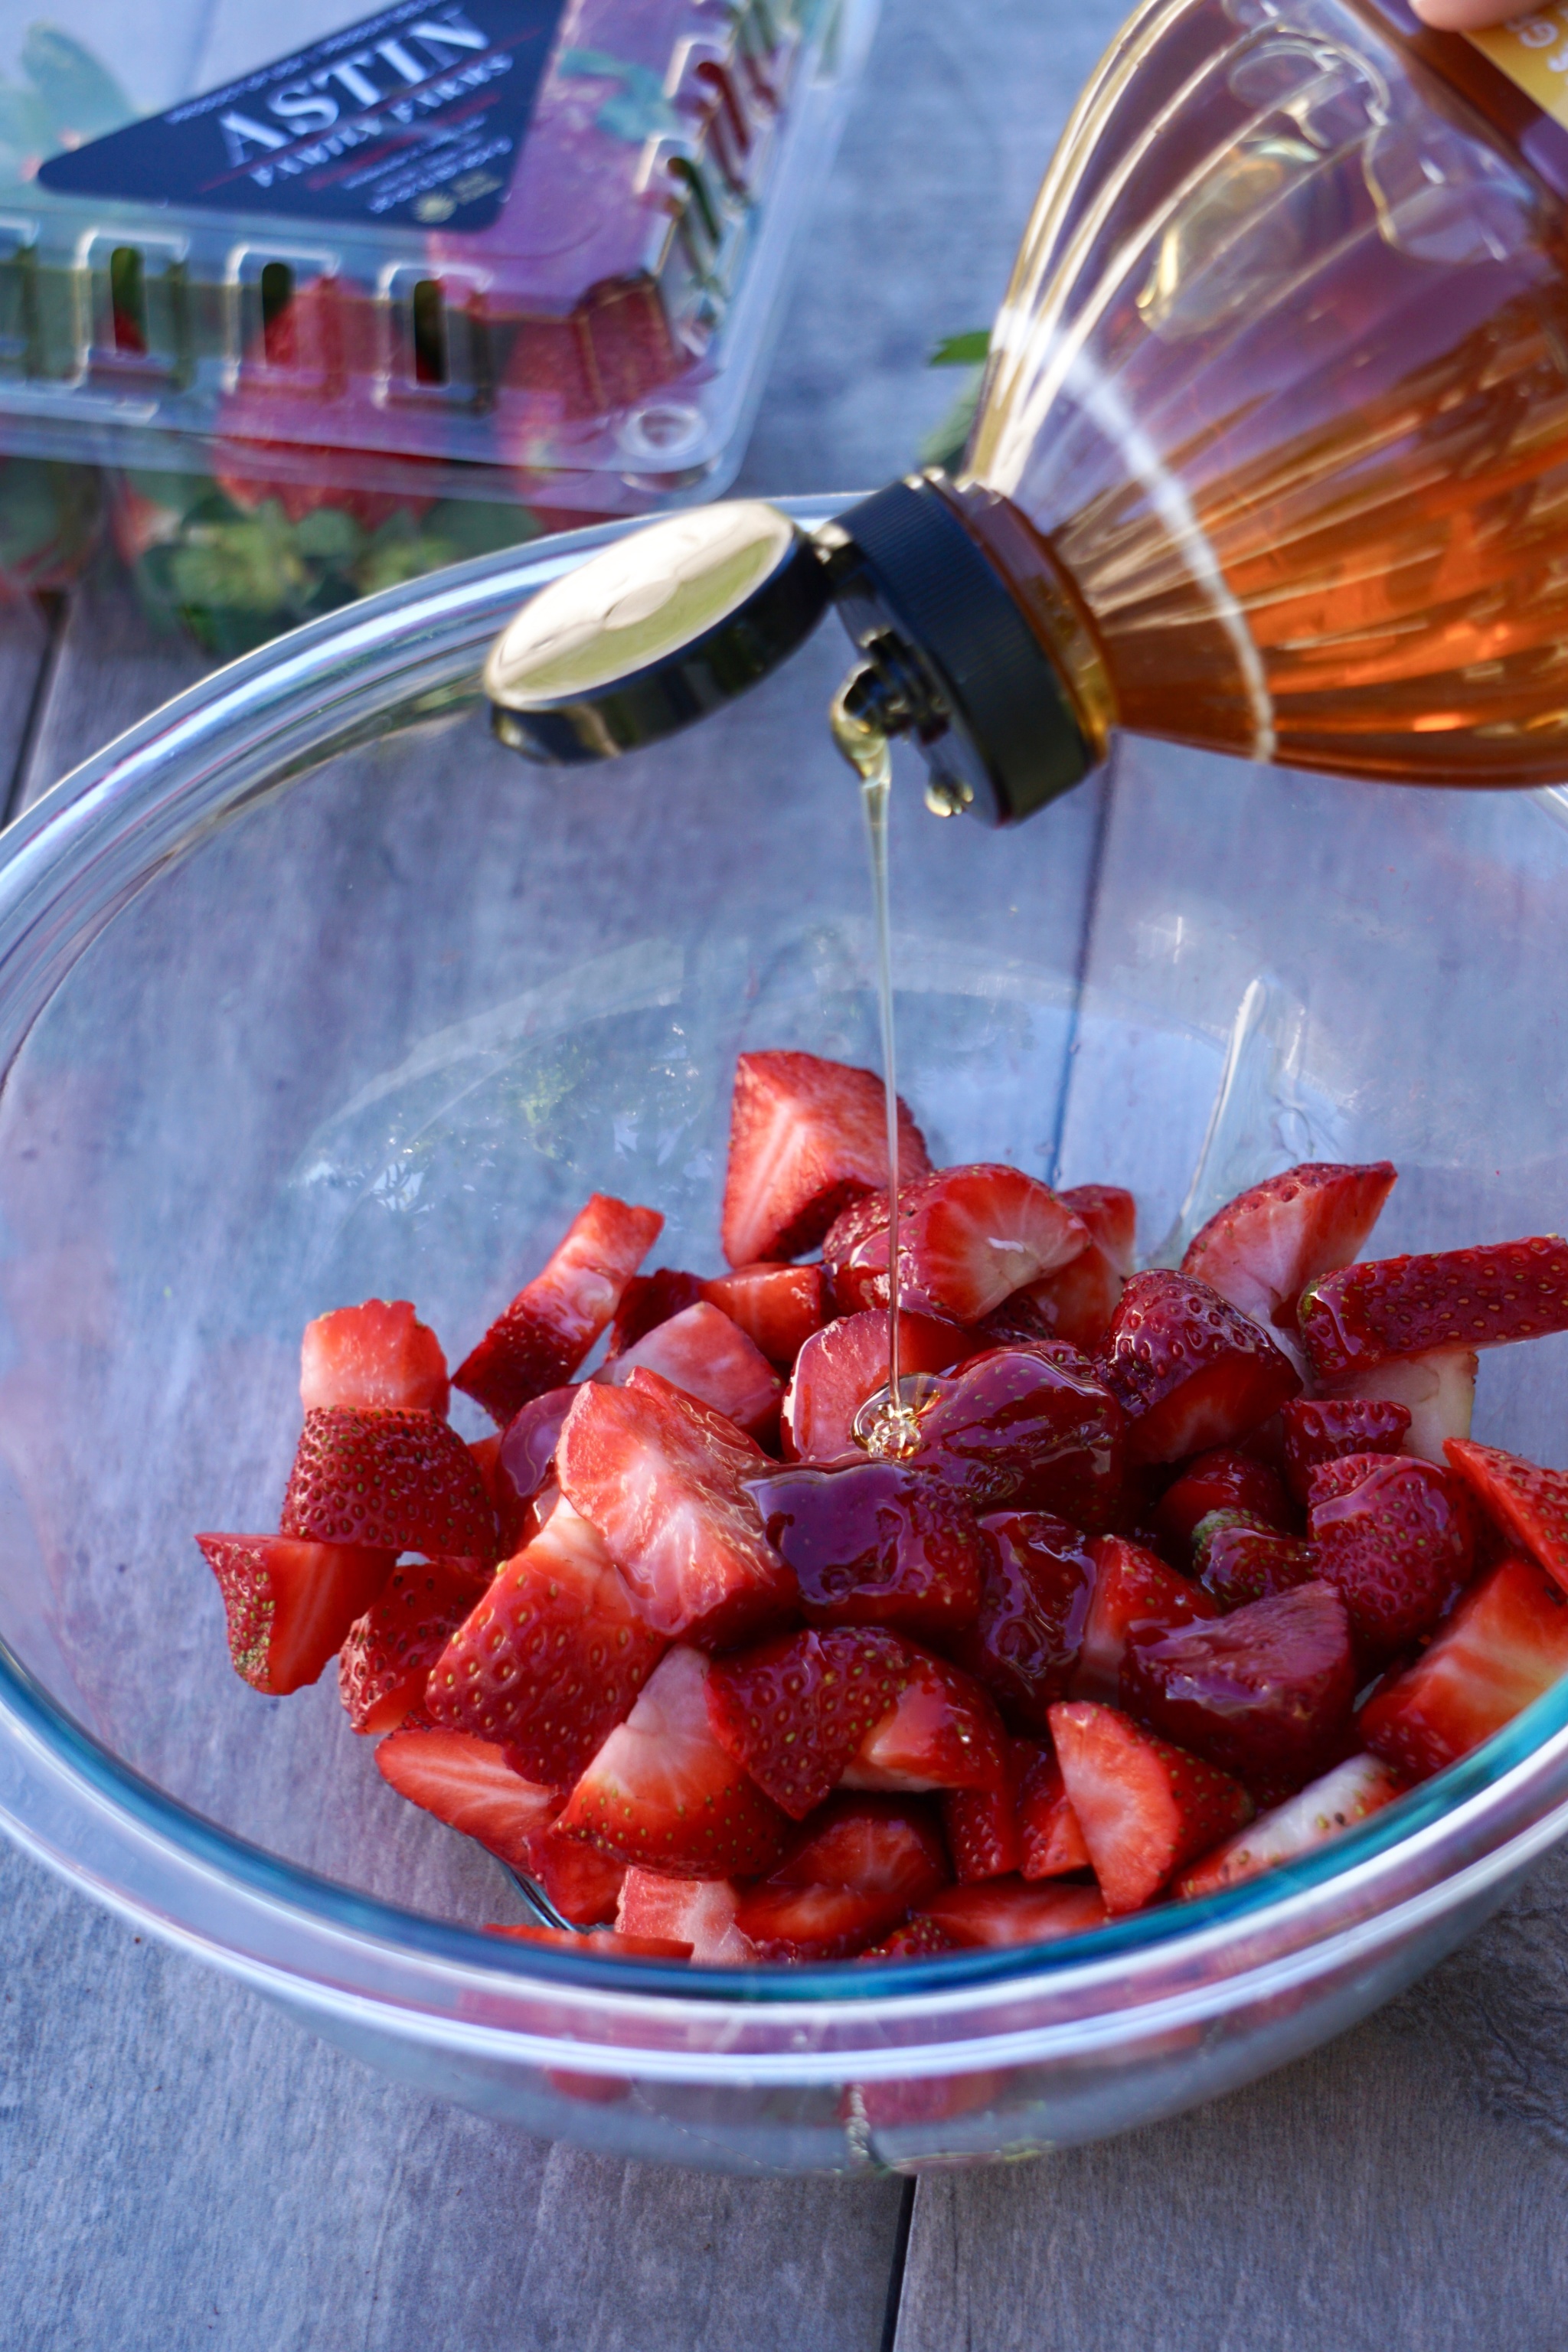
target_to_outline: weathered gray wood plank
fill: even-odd
[[[0,821],[20,804],[20,772],[41,713],[41,693],[65,615],[57,604],[45,604],[28,596],[15,596],[0,601]]]
[[[878,2352],[900,2200],[897,2182],[737,2181],[603,2158],[545,2144],[395,2086],[310,2040],[263,2002],[97,1910],[13,1851],[0,1852],[0,2344],[12,2352],[158,2352],[211,2343],[228,2352]]]
[[[1382,1246],[1425,1248],[1562,1226],[1568,1190],[1561,1123],[1568,835],[1547,814],[1500,799],[1383,791],[1276,776],[1151,746],[1128,745],[1107,823],[1063,1136],[1063,1179],[1127,1181],[1139,1192],[1146,1246],[1167,1231],[1187,1187],[1237,1011],[1247,1007],[1227,1107],[1211,1147],[1205,1213],[1239,1184],[1300,1157],[1394,1157],[1404,1171],[1379,1234]],[[1307,2352],[1541,2352],[1560,2343],[1568,2262],[1568,2077],[1558,2044],[1568,1985],[1568,1862],[1555,1856],[1475,1941],[1392,2007],[1331,2048],[1200,2114],[1025,2168],[921,2181],[915,2202],[897,2341],[899,2352],[1235,2351],[1266,2343]],[[1548,1460],[1563,1460],[1563,1340],[1484,1358],[1477,1431]]]
[[[30,805],[60,777],[159,704],[180,692],[214,666],[190,641],[157,628],[142,608],[129,580],[104,565],[70,594],[53,656],[47,707],[39,713],[14,799],[13,814]]]

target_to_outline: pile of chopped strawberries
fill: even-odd
[[[342,1703],[390,1785],[530,1877],[567,1927],[497,1931],[593,1950],[736,1965],[887,1958],[1074,1935],[1161,1899],[1208,1895],[1315,1847],[1474,1748],[1568,1671],[1568,1475],[1468,1441],[1477,1350],[1568,1329],[1568,1244],[1558,1237],[1357,1262],[1396,1176],[1393,1166],[1300,1165],[1239,1195],[1197,1234],[1178,1270],[1133,1270],[1134,1201],[1109,1185],[1060,1192],[1005,1165],[931,1168],[919,1129],[902,1111],[898,1235],[902,1370],[920,1376],[918,1442],[905,1459],[872,1459],[853,1425],[888,1380],[889,1221],[882,1088],[875,1076],[792,1051],[740,1057],[722,1218],[723,1276],[642,1266],[662,1230],[658,1213],[599,1194],[450,1377],[499,1426],[469,1445],[450,1428],[445,1354],[406,1301],[342,1307],[305,1331],[302,1433],[277,1535],[199,1537],[225,1598],[234,1665],[259,1691],[293,1692],[337,1659]]]

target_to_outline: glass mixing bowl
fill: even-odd
[[[211,678],[68,778],[0,841],[0,1816],[17,1841],[99,1899],[252,1985],[321,2034],[410,2083],[546,2134],[662,2159],[761,2171],[975,2160],[1110,2134],[1234,2086],[1325,2039],[1411,1980],[1487,1914],[1568,1822],[1568,1684],[1458,1768],[1310,1859],[1198,1906],[1164,1907],[1078,1941],[877,1968],[717,1972],[589,1958],[486,1938],[481,1924],[527,1916],[501,1866],[392,1795],[324,1683],[286,1702],[259,1698],[229,1672],[218,1597],[191,1530],[273,1525],[297,1427],[297,1338],[310,1314],[365,1295],[411,1296],[459,1354],[595,1186],[658,1205],[668,1263],[712,1264],[733,1054],[763,1044],[875,1060],[868,895],[856,794],[822,724],[847,649],[832,626],[755,697],[653,753],[569,777],[531,771],[490,741],[474,687],[489,639],[520,600],[614,533],[595,530],[418,583],[302,631]],[[1554,801],[1355,788],[1128,746],[1112,791],[1082,791],[1011,835],[929,818],[907,773],[894,820],[894,902],[901,1078],[937,1158],[1005,1157],[1068,1182],[1102,1177],[1139,1192],[1146,1252],[1161,1251],[1236,1186],[1300,1156],[1394,1157],[1405,1170],[1379,1236],[1389,1249],[1500,1237],[1561,1222],[1564,827]],[[1548,1460],[1561,1458],[1564,1341],[1489,1360],[1477,1425]]]

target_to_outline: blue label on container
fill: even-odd
[[[565,0],[400,0],[398,4],[211,93],[47,160],[37,174],[45,188],[72,195],[459,230],[483,229],[496,219],[521,147]]]

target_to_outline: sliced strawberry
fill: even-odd
[[[823,1267],[765,1262],[738,1268],[728,1276],[703,1282],[701,1295],[731,1317],[772,1364],[789,1369],[807,1339],[824,1325],[827,1311]]]
[[[1479,1358],[1472,1348],[1441,1349],[1412,1357],[1394,1358],[1335,1382],[1336,1400],[1388,1401],[1405,1407],[1411,1416],[1403,1451],[1443,1466],[1446,1442],[1469,1438]]]
[[[418,1409],[446,1416],[450,1397],[446,1359],[435,1333],[417,1320],[412,1302],[373,1299],[357,1306],[337,1309],[307,1324],[302,1342],[300,1391],[304,1411],[333,1406]]]
[[[1301,1386],[1294,1368],[1258,1325],[1232,1307],[1206,1284],[1159,1268],[1134,1276],[1127,1286],[1098,1359],[1100,1371],[1129,1418],[1128,1444],[1131,1460],[1166,1463],[1213,1446],[1228,1444],[1259,1426]]]
[[[1281,1410],[1286,1476],[1293,1497],[1303,1507],[1307,1502],[1312,1472],[1319,1465],[1348,1455],[1376,1453],[1397,1454],[1402,1451],[1413,1420],[1409,1409],[1391,1399],[1329,1397],[1290,1400]]]
[[[1285,1532],[1292,1527],[1290,1506],[1279,1475],[1269,1464],[1232,1448],[1210,1449],[1192,1460],[1166,1490],[1154,1512],[1154,1527],[1173,1547],[1173,1556],[1184,1559],[1200,1522],[1216,1512],[1245,1512],[1253,1521]]]
[[[1173,1570],[1149,1549],[1125,1539],[1112,1537],[1099,1539],[1089,1547],[1095,1572],[1078,1662],[1070,1685],[1072,1696],[1114,1702],[1120,1697],[1121,1675],[1129,1641],[1137,1629],[1168,1630],[1218,1615],[1213,1596]]]
[[[879,1305],[885,1308],[888,1297],[889,1212],[886,1188],[862,1193],[837,1214],[823,1238],[823,1272],[831,1307],[839,1317],[847,1317]],[[907,1181],[900,1185],[900,1206],[908,1206],[913,1188]]]
[[[274,1537],[205,1533],[195,1538],[218,1582],[226,1614],[230,1656],[236,1672],[258,1691],[281,1696],[314,1682],[386,1584],[396,1556],[395,1549],[374,1549]]]
[[[1349,1719],[1357,1682],[1348,1617],[1339,1592],[1318,1581],[1243,1607],[1220,1621],[1167,1631],[1140,1630],[1131,1634],[1122,1675],[1129,1705],[1165,1736],[1251,1786],[1301,1783],[1333,1759]]]
[[[1010,1753],[1008,1782],[994,1788],[967,1788],[948,1791],[942,1800],[942,1826],[956,1880],[966,1885],[1018,1873],[1022,1849],[1017,1811],[1016,1764]]]
[[[613,1730],[579,1780],[561,1818],[562,1832],[585,1839],[614,1859],[690,1875],[752,1874],[767,1869],[782,1851],[788,1827],[786,1817],[767,1800],[711,1735],[706,1696],[709,1661],[699,1651],[684,1646],[672,1649],[653,1674],[625,1722]]]
[[[547,1391],[523,1406],[499,1438],[487,1441],[497,1448],[490,1486],[508,1557],[522,1545],[530,1504],[534,1503],[552,1478],[554,1455],[561,1429],[578,1392],[574,1387],[565,1386]]]
[[[885,1310],[870,1309],[827,1324],[803,1343],[783,1401],[782,1422],[785,1456],[807,1462],[833,1461],[854,1447],[853,1424],[861,1407],[887,1383],[889,1375],[889,1318]],[[973,1346],[972,1335],[954,1325],[921,1315],[900,1313],[900,1377],[942,1371],[963,1360]]]
[[[949,1877],[946,1855],[933,1821],[920,1807],[890,1798],[863,1797],[832,1799],[768,1879],[745,1893],[736,1913],[736,1925],[767,1960],[808,1961],[850,1957],[899,1925],[913,1906],[924,1904]]]
[[[972,1626],[961,1633],[952,1646],[954,1658],[990,1690],[1006,1717],[1030,1729],[1044,1731],[1050,1704],[1066,1696],[1078,1663],[1095,1579],[1095,1565],[1085,1537],[1068,1522],[1045,1512],[1004,1512],[979,1521],[986,1544],[979,1612]]]
[[[431,1412],[336,1407],[314,1409],[307,1414],[283,1506],[280,1532],[326,1543],[366,1545],[432,1557],[495,1559],[499,1538],[495,1514],[472,1456],[447,1423]]]
[[[592,1928],[582,1932],[531,1924],[487,1925],[484,1932],[507,1939],[559,1950],[621,1959],[689,1960],[693,1955],[687,1943],[665,1938],[622,1937],[618,1931]],[[547,2070],[555,2088],[594,2103],[612,2103],[626,2095],[627,2086],[621,2077],[594,2077],[564,2070]]]
[[[582,1386],[558,1441],[556,1461],[563,1492],[600,1531],[646,1622],[657,1632],[713,1645],[739,1641],[770,1627],[790,1610],[796,1597],[795,1579],[766,1538],[746,1485],[773,1467],[758,1447],[722,1416],[688,1398],[654,1373],[638,1368],[626,1387]]]
[[[611,1360],[626,1351],[652,1331],[702,1298],[706,1288],[700,1277],[679,1269],[660,1267],[645,1276],[634,1275],[625,1286],[609,1329],[607,1353]]]
[[[1089,1850],[1067,1790],[1058,1759],[1050,1745],[1039,1746],[1021,1775],[1017,1799],[1017,1814],[1021,1875],[1031,1881],[1052,1877],[1090,1866]]]
[[[1008,1306],[1027,1306],[1038,1317],[1047,1332],[1092,1355],[1101,1344],[1133,1266],[1135,1205],[1132,1194],[1115,1187],[1086,1185],[1058,1194],[1060,1205],[1078,1218],[1089,1234],[1089,1245],[1065,1266],[1030,1285]]]
[[[414,1708],[424,1706],[428,1675],[449,1638],[471,1611],[484,1586],[468,1561],[416,1561],[394,1570],[372,1608],[352,1628],[339,1656],[340,1694],[355,1732],[378,1736],[396,1729]]]
[[[374,1754],[378,1770],[401,1795],[476,1841],[510,1865],[527,1870],[531,1834],[550,1823],[560,1801],[555,1791],[531,1782],[512,1767],[501,1747],[447,1729],[397,1729],[380,1743]]]
[[[910,1306],[973,1325],[1015,1293],[1053,1274],[1082,1255],[1090,1244],[1087,1229],[1044,1183],[1002,1163],[982,1163],[947,1169],[900,1191],[900,1291]],[[880,1271],[868,1303],[887,1302],[888,1241],[885,1226],[879,1242]],[[878,1246],[868,1235],[858,1251],[861,1266],[870,1272]]]
[[[1259,1524],[1245,1511],[1211,1511],[1206,1519],[1200,1519],[1193,1546],[1193,1572],[1225,1616],[1257,1601],[1272,1601],[1277,1592],[1293,1592],[1299,1584],[1310,1584],[1318,1573],[1318,1547]]]
[[[1495,1245],[1365,1262],[1326,1276],[1309,1286],[1299,1306],[1301,1334],[1316,1377],[1330,1383],[1386,1359],[1454,1347],[1478,1349],[1568,1330],[1568,1242],[1551,1234]]]
[[[856,1956],[858,1962],[915,1959],[934,1956],[957,1949],[958,1944],[934,1918],[918,1916],[879,1942],[867,1948]]]
[[[775,1546],[795,1578],[805,1615],[815,1624],[880,1625],[919,1636],[947,1638],[973,1622],[979,1607],[985,1560],[984,1540],[963,1501],[935,1481],[900,1464],[860,1459],[831,1471],[795,1466],[752,1481],[751,1490],[771,1545]]]
[[[611,1861],[580,1840],[563,1834],[552,1823],[529,1834],[523,1868],[563,1917],[581,1928],[615,1922],[626,1866]]]
[[[1098,1888],[1087,1886],[1045,1886],[1004,1877],[979,1885],[952,1887],[922,1904],[911,1929],[929,1922],[940,1927],[953,1948],[967,1948],[1044,1942],[1089,1932],[1107,1923],[1108,1906]]]
[[[1063,1777],[1110,1915],[1135,1911],[1150,1902],[1180,1867],[1252,1817],[1252,1801],[1239,1783],[1194,1756],[1142,1729],[1118,1709],[1086,1702],[1068,1702],[1052,1709],[1051,1730]]]
[[[920,1412],[918,1446],[910,1461],[966,1497],[975,1511],[996,1512],[1006,1507],[1055,1513],[1079,1528],[1098,1531],[1111,1524],[1122,1506],[1125,1422],[1119,1405],[1088,1360],[1060,1343],[1047,1342],[1034,1347],[991,1349],[973,1358],[952,1373],[934,1378]]]
[[[1568,1473],[1539,1465],[1499,1449],[1466,1441],[1450,1441],[1445,1449],[1448,1462],[1490,1520],[1518,1546],[1528,1552],[1568,1592]]]
[[[787,1635],[752,1650],[731,1654],[716,1663],[706,1685],[710,1727],[720,1742],[773,1801],[798,1822],[829,1795],[868,1734],[889,1714],[917,1664],[917,1654],[892,1634],[876,1629],[846,1628]]]
[[[1398,1173],[1391,1162],[1365,1164],[1302,1163],[1247,1190],[1215,1213],[1189,1244],[1182,1262],[1181,1273],[1202,1281],[1254,1320],[1296,1336],[1295,1307],[1308,1283],[1354,1260],[1373,1228]]]
[[[818,1245],[839,1210],[862,1194],[889,1184],[884,1083],[872,1073],[797,1051],[747,1053],[738,1057],[721,1225],[722,1254],[733,1267],[802,1255]],[[900,1176],[906,1182],[930,1172],[924,1140],[905,1105],[899,1103]]]
[[[614,1727],[625,1718],[668,1643],[644,1622],[597,1530],[562,1497],[531,1543],[500,1568],[431,1665],[425,1701],[435,1722],[503,1745],[514,1763],[530,1780],[569,1790]]]
[[[703,1299],[665,1320],[622,1354],[607,1362],[598,1378],[613,1385],[624,1385],[638,1365],[656,1372],[682,1392],[721,1413],[750,1435],[761,1438],[776,1429],[784,1384],[769,1361],[731,1319],[718,1307]]]
[[[1462,1490],[1450,1475],[1422,1460],[1375,1453],[1348,1455],[1319,1465],[1310,1479],[1309,1523],[1322,1578],[1341,1593],[1359,1650],[1368,1661],[1381,1662],[1436,1624],[1471,1574],[1474,1533]]]
[[[1407,1782],[1386,1763],[1371,1754],[1359,1754],[1342,1762],[1209,1852],[1179,1876],[1173,1891],[1178,1899],[1194,1899],[1246,1881],[1322,1844],[1380,1811],[1406,1790]]]
[[[1366,1746],[1414,1780],[1425,1780],[1474,1750],[1552,1686],[1568,1668],[1568,1597],[1533,1560],[1518,1554],[1507,1559],[1473,1586],[1420,1657],[1403,1675],[1382,1686],[1362,1710],[1358,1728]]]
[[[566,1382],[611,1320],[625,1289],[660,1232],[664,1222],[659,1213],[595,1193],[577,1216],[539,1275],[520,1292],[453,1375],[454,1384],[480,1403],[498,1423],[508,1423],[528,1401]]]
[[[907,1793],[958,1789],[1005,1787],[1007,1769],[1006,1738],[995,1706],[983,1686],[945,1660],[912,1650],[909,1670],[891,1709],[866,1735],[841,1777],[843,1788]]]
[[[729,1879],[679,1879],[637,1866],[626,1871],[616,1918],[617,1931],[626,1937],[666,1938],[689,1944],[691,1958],[697,1965],[742,1966],[755,1963],[756,1949],[734,1925],[742,1891]]]

